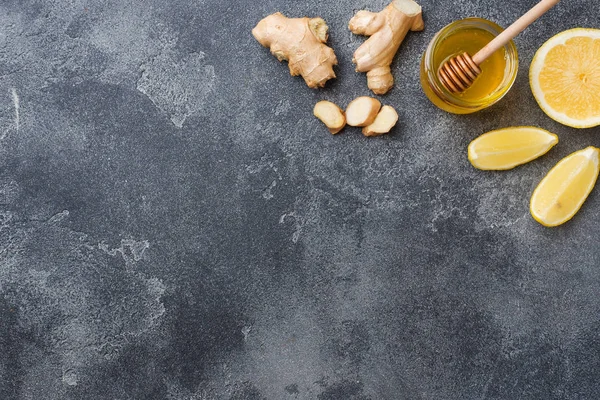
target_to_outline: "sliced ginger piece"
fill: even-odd
[[[327,101],[320,101],[314,106],[313,114],[327,126],[329,130],[332,134],[336,134],[344,128],[346,124],[346,118],[344,112],[335,104],[331,102]]]
[[[378,13],[369,12],[364,10],[358,11],[349,23],[349,28],[354,34],[371,36],[355,51],[353,61],[356,65],[356,72],[367,72],[368,86],[375,94],[385,94],[391,89],[394,83],[394,79],[391,73],[390,66],[399,47],[409,31],[421,31],[424,27],[421,7],[412,0],[393,0],[385,9]]]
[[[314,88],[323,87],[328,80],[336,77],[333,68],[338,62],[333,50],[325,44],[328,38],[328,26],[322,18],[289,18],[278,12],[261,20],[252,31],[253,35],[260,44],[269,48],[272,54],[276,56],[279,61],[288,61],[291,76],[301,75],[309,87]]]
[[[370,125],[375,119],[381,107],[381,103],[377,99],[365,96],[354,99],[346,108],[346,123],[351,126],[362,127]]]
[[[396,111],[391,106],[383,106],[377,115],[373,123],[365,127],[363,127],[362,132],[364,136],[370,137],[379,136],[389,132],[396,124],[398,120],[398,115]]]

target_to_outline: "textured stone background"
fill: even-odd
[[[600,390],[600,297],[600,194],[596,189],[574,221],[553,231],[539,226],[528,214],[528,198],[539,180],[561,157],[589,145],[600,145],[599,129],[578,131],[555,124],[539,110],[529,90],[527,72],[534,51],[554,33],[573,26],[600,27],[597,0],[568,0],[517,39],[522,66],[516,86],[500,104],[476,115],[458,117],[437,110],[423,96],[417,79],[419,57],[434,33],[449,22],[467,16],[481,16],[506,26],[536,1],[422,0],[427,30],[408,36],[392,67],[398,86],[382,100],[398,108],[401,120],[390,136],[369,140],[351,128],[334,137],[310,114],[315,101],[328,98],[344,106],[354,97],[369,94],[364,75],[354,73],[350,55],[363,40],[347,31],[347,22],[358,8],[382,9],[388,0],[299,1],[133,0],[1,0],[0,11],[0,399],[170,399],[316,399],[321,400],[440,399],[596,399]],[[249,32],[260,18],[277,10],[292,16],[320,15],[330,24],[330,42],[339,57],[338,79],[323,90],[311,91],[253,39]],[[526,124],[538,125],[559,134],[561,143],[545,157],[508,173],[484,173],[471,168],[465,155],[468,141],[489,129]]]

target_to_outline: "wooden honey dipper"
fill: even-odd
[[[555,5],[561,0],[542,0],[536,5],[496,37],[480,50],[472,57],[466,52],[452,58],[441,66],[438,72],[438,78],[447,90],[453,93],[459,93],[464,91],[470,87],[481,72],[480,65],[491,55],[510,41]]]

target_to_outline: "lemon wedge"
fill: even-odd
[[[551,227],[560,225],[570,220],[582,206],[595,184],[600,171],[600,165],[599,161],[600,149],[593,147],[588,148],[575,152],[561,160],[556,166],[551,169],[536,188],[531,198],[530,211],[534,219],[545,226]]]
[[[600,29],[591,29],[577,28],[562,32],[549,39],[536,53],[530,66],[530,83],[533,94],[541,108],[549,117],[562,124],[577,128],[587,128],[600,125]]]
[[[474,167],[483,170],[507,170],[530,161],[539,157],[548,152],[552,147],[558,143],[558,137],[554,134],[540,128],[523,126],[524,127],[512,127],[491,131],[480,136],[471,142],[468,148],[468,159]]]

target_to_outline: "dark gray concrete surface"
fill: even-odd
[[[570,27],[600,27],[597,0],[566,0],[517,39],[521,69],[515,87],[501,103],[473,116],[454,116],[435,109],[422,94],[418,80],[419,57],[436,30],[456,19],[477,15],[507,25],[536,2],[422,0],[427,30],[408,36],[392,67],[398,86],[381,100],[398,108],[401,121],[389,136],[367,140],[354,128],[332,137],[312,115],[313,103],[326,98],[344,106],[357,95],[368,95],[365,76],[353,71],[352,53],[363,40],[347,31],[347,23],[357,9],[381,10],[388,1],[377,1],[43,0],[1,0],[0,9],[0,400],[114,399],[267,399],[370,400],[387,399],[597,399],[600,395],[600,194],[597,188],[575,219],[558,229],[544,229],[528,215],[529,195],[548,169],[568,153],[600,142],[600,129],[577,131],[552,122],[537,106],[528,86],[528,66],[537,48],[552,35]],[[291,16],[321,16],[330,24],[330,42],[339,59],[338,78],[321,91],[310,90],[252,38],[250,30],[261,18],[277,10]],[[470,167],[465,153],[468,142],[485,131],[512,125],[537,125],[559,134],[560,143],[545,157],[506,173],[484,173]]]

